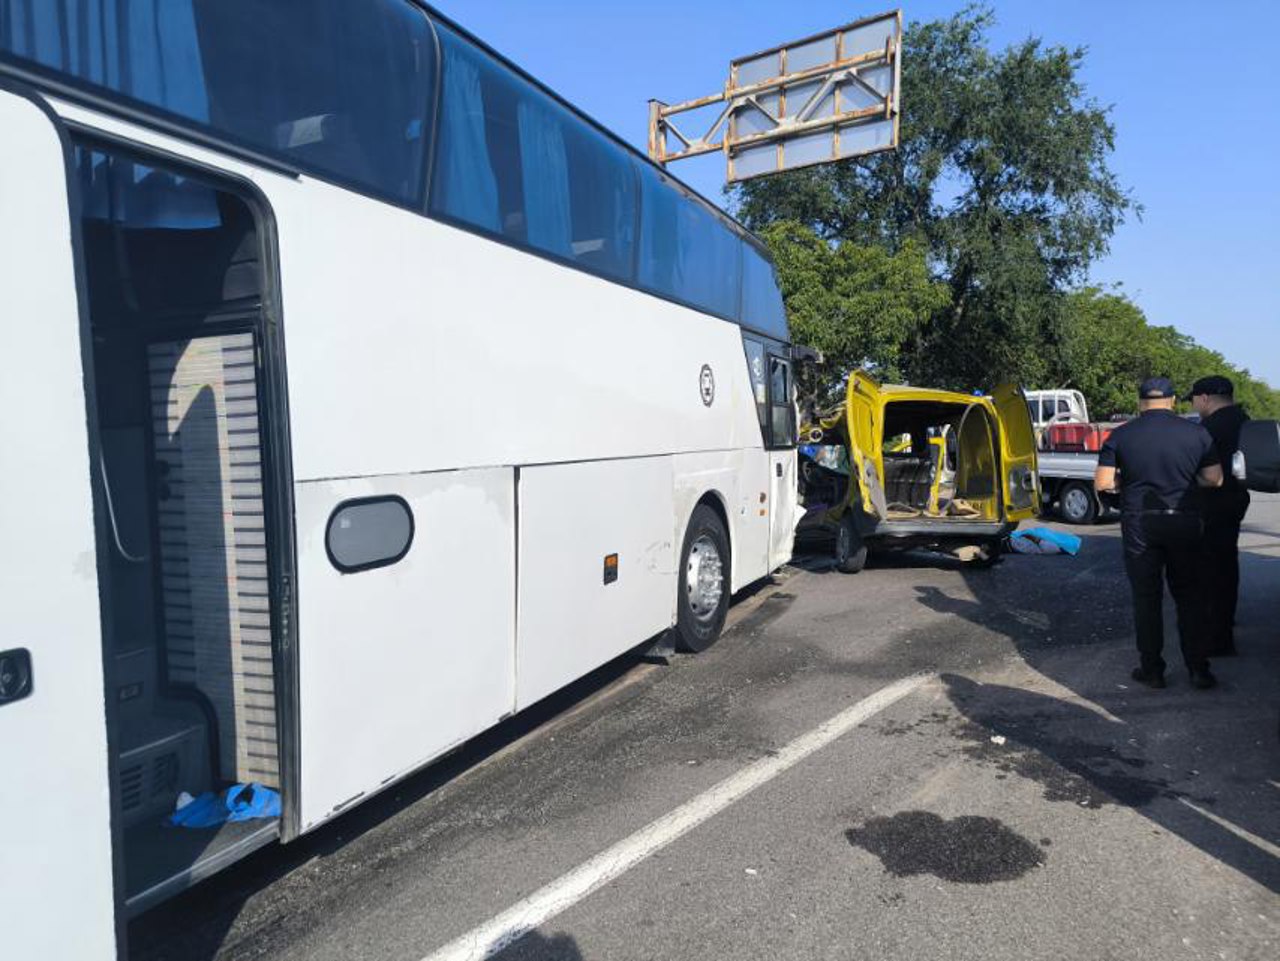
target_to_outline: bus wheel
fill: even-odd
[[[723,524],[716,512],[704,504],[699,504],[693,511],[684,539],[681,558],[676,635],[677,647],[682,651],[694,653],[707,649],[718,639],[724,624],[730,598],[728,579],[729,561],[728,538]]]
[[[868,555],[868,549],[857,530],[852,514],[846,514],[841,520],[836,536],[834,555],[836,567],[843,573],[859,573],[865,566]]]
[[[1060,514],[1067,522],[1076,525],[1090,525],[1095,522],[1098,514],[1098,503],[1096,495],[1084,482],[1074,481],[1064,486],[1059,497]]]

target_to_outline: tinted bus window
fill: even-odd
[[[741,280],[741,240],[731,229],[696,198],[690,197],[673,182],[652,168],[641,167],[642,222],[639,279],[641,286],[728,319],[736,320],[738,316]]]
[[[743,325],[767,334],[782,341],[789,340],[783,300],[775,278],[773,266],[757,248],[743,240],[743,283],[741,321]]]
[[[432,212],[565,260],[613,279],[632,281],[635,238],[636,186],[630,159],[626,152],[536,87],[447,28],[439,26],[444,60],[440,125],[431,202]]]
[[[435,44],[426,15],[403,0],[164,0],[5,0],[0,3],[0,52],[208,129],[226,139],[307,170],[406,205],[421,206],[435,69]]]

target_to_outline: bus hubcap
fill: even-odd
[[[722,563],[717,546],[709,536],[704,534],[698,537],[690,549],[686,572],[686,588],[689,607],[698,620],[709,620],[714,617],[719,605],[723,591]]]

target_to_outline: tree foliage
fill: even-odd
[[[899,149],[858,161],[781,174],[740,185],[733,198],[740,217],[758,231],[782,220],[807,225],[821,238],[839,245],[878,246],[895,253],[911,243],[926,252],[931,271],[949,287],[949,297],[900,348],[897,363],[916,381],[952,387],[982,386],[1010,376],[1028,383],[1049,381],[1062,367],[1062,290],[1082,280],[1089,264],[1107,251],[1110,235],[1134,205],[1107,165],[1115,135],[1106,110],[1087,97],[1077,76],[1085,51],[1047,45],[1034,37],[996,54],[987,47],[987,32],[993,19],[986,8],[970,8],[948,20],[912,24],[904,40],[901,142]]]
[[[903,379],[902,354],[927,325],[932,314],[945,307],[949,296],[947,285],[931,277],[923,248],[910,240],[894,252],[880,246],[825,241],[803,224],[781,222],[765,227],[761,236],[769,244],[778,268],[792,332],[796,341],[821,350],[826,360],[826,381],[835,390],[849,371],[864,366],[888,381]]]
[[[1081,287],[1090,264],[1106,253],[1112,232],[1136,206],[1107,166],[1115,135],[1106,110],[1087,96],[1078,76],[1085,51],[1045,45],[1034,37],[996,53],[988,48],[989,10],[973,6],[948,20],[912,24],[904,37],[902,142],[896,152],[748,181],[732,194],[738,215],[764,236],[774,252],[795,338],[825,352],[827,390],[837,390],[850,369],[865,365],[884,378],[967,390],[1011,378],[1031,387],[1073,386],[1081,389],[1099,418],[1134,409],[1137,384],[1150,375],[1169,376],[1184,394],[1201,375],[1226,374],[1237,383],[1237,398],[1256,416],[1280,416],[1280,393],[1173,328],[1151,324],[1135,304],[1119,293]]]
[[[1092,416],[1103,418],[1132,411],[1136,405],[1136,385],[1149,376],[1168,376],[1181,394],[1186,395],[1197,378],[1213,374],[1227,375],[1235,383],[1237,400],[1254,416],[1280,417],[1280,393],[1227,361],[1221,354],[1204,347],[1172,327],[1149,325],[1141,309],[1121,294],[1088,288],[1070,294],[1065,300],[1064,321],[1065,360],[1070,376],[1064,385],[1078,388],[1086,395]]]

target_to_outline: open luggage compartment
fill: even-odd
[[[188,171],[169,170],[102,144],[85,142],[74,151],[83,192],[82,223],[100,459],[99,471],[108,518],[108,543],[98,550],[106,643],[106,690],[113,761],[113,805],[123,833],[124,900],[131,913],[142,909],[279,835],[279,815],[200,828],[174,827],[167,822],[182,792],[194,796],[252,782],[260,799],[278,798],[282,791],[277,617],[278,579],[288,558],[271,531],[284,485],[272,484],[264,349],[266,277],[263,230],[251,204],[236,190]]]

